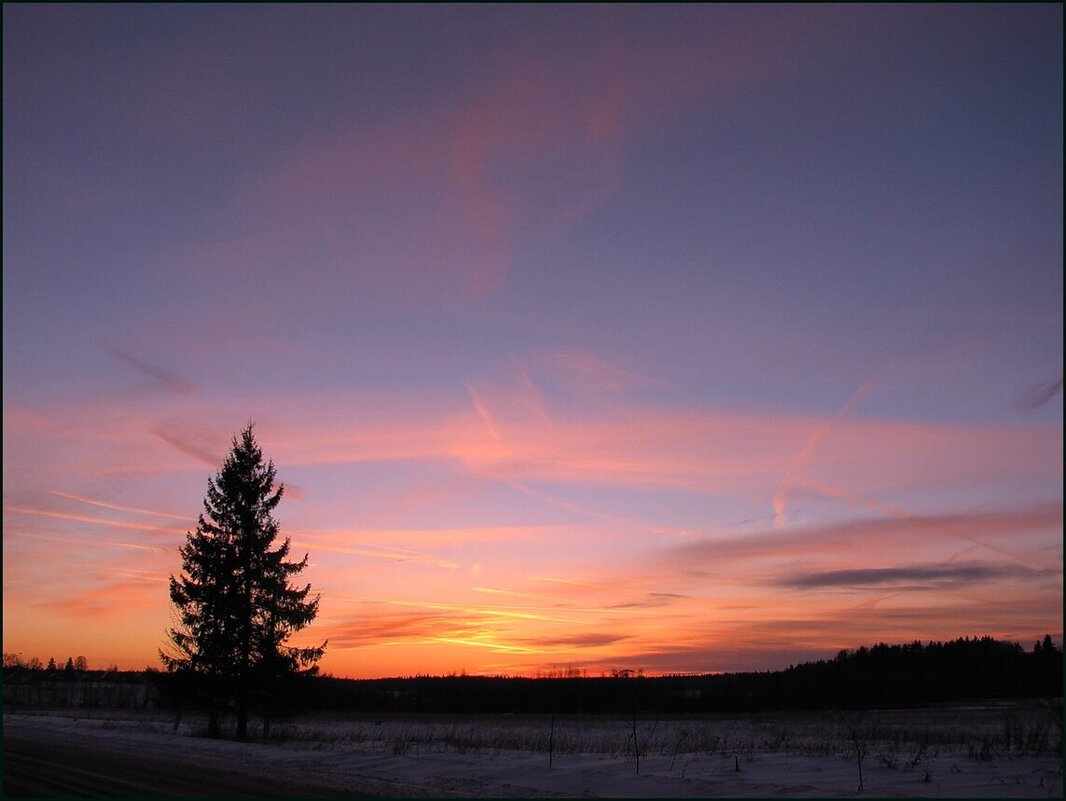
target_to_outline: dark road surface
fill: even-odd
[[[368,797],[357,788],[319,787],[281,782],[255,774],[253,766],[242,772],[236,763],[231,770],[189,763],[188,759],[168,759],[167,755],[120,748],[95,742],[62,742],[36,733],[6,734],[3,739],[3,797],[190,797],[213,798],[264,797]]]

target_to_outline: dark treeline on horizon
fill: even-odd
[[[1062,697],[1064,656],[1048,635],[1027,652],[1021,645],[985,637],[924,644],[878,645],[842,651],[833,659],[803,663],[778,671],[642,677],[627,671],[607,677],[534,678],[463,676],[355,679],[311,675],[291,682],[282,706],[288,711],[357,711],[427,713],[606,714],[655,713],[680,714],[891,707],[977,700]],[[158,689],[158,705],[168,707],[185,705],[180,676],[159,671],[134,672],[49,670],[9,664],[5,669],[5,684],[44,681],[147,681]]]
[[[905,706],[969,700],[1062,697],[1063,655],[1048,636],[1027,652],[1018,644],[985,637],[940,643],[874,646],[842,651],[834,659],[804,663],[777,671],[650,677],[550,678],[503,678],[470,676],[353,680],[321,677],[306,686],[304,704],[313,709],[423,712],[428,713],[569,713],[600,714],[631,713],[703,713]]]

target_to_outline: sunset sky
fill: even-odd
[[[1063,8],[1051,6],[564,6],[3,6],[3,650],[44,659],[84,654],[92,667],[154,665],[172,617],[166,583],[232,437],[249,421],[287,490],[276,514],[321,598],[319,617],[294,643],[329,642],[322,669],[352,678],[453,672],[527,674],[570,666],[598,673],[628,666],[651,673],[779,668],[864,644],[991,635],[1025,643],[1063,632]]]

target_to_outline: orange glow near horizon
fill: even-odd
[[[943,481],[946,477],[1053,469],[1060,455],[1044,432],[1027,429],[938,427],[838,418],[830,432],[818,420],[682,413],[650,417],[646,409],[619,409],[629,425],[530,418],[504,410],[492,453],[481,456],[477,444],[492,433],[455,415],[419,432],[423,463],[446,472],[459,497],[497,489],[526,500],[530,522],[437,528],[415,523],[404,497],[447,504],[450,491],[414,485],[366,510],[314,474],[348,464],[363,471],[366,461],[345,433],[289,428],[291,441],[276,438],[261,424],[263,449],[278,462],[280,479],[292,473],[306,496],[279,506],[283,534],[292,539],[294,553],[312,556],[305,575],[322,597],[319,619],[296,642],[330,642],[321,668],[336,675],[367,677],[436,673],[529,675],[574,666],[596,675],[617,667],[641,667],[645,672],[720,671],[786,664],[866,643],[988,634],[1027,641],[1059,627],[1061,502],[957,514],[911,513],[870,497],[891,496],[900,441],[915,464],[906,481]],[[186,529],[150,521],[173,518],[183,502],[170,495],[160,509],[53,489],[33,505],[6,504],[5,648],[59,660],[75,650],[97,665],[115,662],[125,669],[151,665],[169,619],[165,577],[180,568],[176,552]],[[590,502],[569,503],[565,487],[684,488],[706,482],[745,498],[763,496],[764,516],[752,522],[713,527],[666,525],[637,513],[607,514]],[[379,454],[398,453],[394,465],[407,464],[415,434],[387,425],[358,435]],[[824,510],[824,522],[781,525],[781,475],[786,475],[795,503]],[[169,457],[158,451],[143,471],[159,487],[168,483],[159,468]],[[107,621],[107,639],[85,638],[81,621]],[[1000,455],[975,467],[967,454],[990,446]],[[207,470],[182,468],[190,495]],[[55,585],[53,566],[67,562],[80,568]],[[717,444],[726,453],[692,448],[693,435]],[[550,479],[558,486],[549,491],[515,491]],[[52,587],[48,599],[19,590],[38,585]],[[314,460],[310,443],[338,443]],[[134,453],[153,441],[129,438],[127,448]],[[848,490],[821,481],[838,481],[850,475]],[[660,466],[673,454],[665,485]],[[346,529],[335,524],[345,517],[360,524]],[[804,445],[803,430],[820,432]],[[880,466],[866,454],[885,453]]]

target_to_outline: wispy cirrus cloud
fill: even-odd
[[[802,589],[811,589],[845,587],[903,587],[908,589],[937,588],[973,585],[1002,580],[1031,580],[1036,578],[1062,576],[1062,570],[1036,570],[1019,565],[970,561],[947,564],[921,564],[904,566],[808,572],[783,577],[777,581],[782,585]]]
[[[370,645],[387,645],[407,641],[418,642],[439,636],[466,637],[476,634],[479,630],[475,622],[464,616],[443,612],[422,611],[406,613],[377,613],[370,617],[358,618],[335,623],[324,628],[323,633],[334,647],[362,647]]]
[[[457,562],[445,559],[426,553],[400,548],[350,540],[336,534],[326,535],[297,531],[291,533],[294,545],[298,547],[370,559],[380,559],[398,562],[409,562],[447,569],[456,569],[460,567]]]
[[[53,547],[47,549],[35,548],[36,553],[39,558],[54,558],[82,544],[75,538],[58,534],[47,534],[24,530],[22,526],[8,530],[7,535],[10,541],[15,539],[32,541],[42,543],[50,543]],[[103,547],[116,548],[146,552],[158,555],[170,555],[174,549],[153,545],[114,540],[104,540],[93,538],[92,543],[94,547],[98,545]],[[12,578],[16,577],[11,573]]]
[[[114,618],[122,616],[131,608],[142,608],[152,603],[159,592],[158,582],[149,579],[114,582],[68,597],[42,603],[39,606],[67,615],[92,618],[99,617]]]
[[[574,15],[570,22],[596,45],[562,50],[533,28],[518,37],[505,52],[491,52],[492,66],[438,94],[438,102],[399,113],[341,118],[324,135],[303,138],[281,152],[266,171],[235,190],[227,206],[236,224],[214,241],[194,242],[172,256],[175,261],[246,271],[316,253],[315,268],[302,274],[301,287],[343,287],[354,277],[377,302],[467,305],[499,291],[525,242],[556,236],[601,206],[623,183],[626,150],[643,140],[660,138],[665,121],[685,117],[692,110],[721,102],[814,60],[874,27],[865,13],[813,22],[818,13],[759,15],[760,38],[740,46],[737,31],[751,24],[727,14],[695,27],[675,19],[656,19],[657,34],[645,36],[642,24],[595,13]],[[211,53],[195,47],[198,77],[225,60],[216,42]],[[220,103],[219,86],[233,86],[226,80],[212,83],[207,97]],[[624,376],[609,371],[598,378],[611,384]],[[188,62],[189,54],[178,54],[177,64]],[[639,18],[640,10],[621,13]]]
[[[611,393],[644,388],[665,388],[669,385],[661,380],[612,364],[588,351],[572,348],[554,350],[538,350],[529,357],[533,370],[544,379],[564,388],[577,391],[607,392]]]
[[[174,393],[185,394],[198,390],[196,385],[182,378],[175,373],[167,369],[138,358],[127,352],[116,349],[110,349],[109,352],[113,357],[156,381],[160,385]]]
[[[1057,378],[1035,385],[1026,391],[1018,403],[1018,407],[1022,412],[1031,413],[1048,404],[1057,395],[1061,393],[1063,382],[1062,374]]]
[[[965,542],[983,545],[998,556],[1005,554],[1011,541],[1028,532],[1053,532],[1062,526],[1063,508],[1061,503],[1049,502],[1012,511],[984,512],[863,519],[815,526],[747,532],[741,536],[717,537],[672,545],[669,551],[677,561],[690,566],[764,557],[789,558],[823,558],[837,554],[857,555],[867,552],[882,550],[887,546],[898,548],[915,548],[921,544],[929,545],[930,538],[959,540],[958,530],[966,532]],[[1022,565],[1033,556],[1021,550],[1011,555],[1013,563]]]
[[[234,414],[233,409],[254,409],[268,438],[265,444],[277,464],[293,467],[396,461],[451,461],[470,468],[477,475],[515,481],[545,492],[538,482],[577,486],[593,485],[671,489],[760,501],[770,513],[772,499],[791,463],[824,420],[797,414],[760,414],[695,408],[683,409],[619,402],[608,408],[590,408],[548,422],[526,411],[526,401],[474,387],[483,411],[476,411],[468,394],[432,398],[319,393],[291,393],[263,398],[236,398],[226,406],[239,426],[249,413]],[[799,484],[843,488],[857,496],[875,497],[908,483],[966,484],[1009,477],[1018,482],[1061,468],[1061,450],[1054,446],[1061,427],[955,425],[855,418],[837,420],[806,463]],[[127,469],[177,470],[164,451],[148,451],[152,437],[216,470],[229,443],[229,431],[187,421],[219,418],[220,404],[207,398],[151,413],[138,409],[79,407],[77,431],[64,422],[53,434],[77,438],[85,452],[65,448],[66,458],[102,458],[91,450],[118,417],[128,422],[126,430],[112,440],[125,448]],[[62,421],[66,412],[57,408],[48,418]],[[312,419],[303,413],[308,407],[317,410]]]
[[[483,606],[376,598],[355,599],[361,610],[359,617],[352,617],[346,612],[334,615],[334,619],[320,627],[323,635],[342,647],[412,646],[438,643],[477,649],[487,649],[503,653],[535,653],[538,647],[548,647],[528,638],[531,627],[562,624],[574,625],[582,622],[535,611],[536,607],[508,606]],[[404,608],[403,612],[389,611],[394,607]]]
[[[224,442],[219,437],[196,428],[171,423],[164,426],[154,427],[151,432],[161,440],[192,459],[216,469],[221,463],[224,450]]]
[[[524,640],[523,643],[529,646],[544,650],[555,649],[574,649],[579,650],[609,646],[629,639],[630,635],[617,633],[600,632],[602,633],[589,633],[570,636],[548,636]]]

